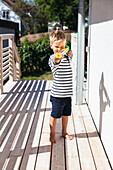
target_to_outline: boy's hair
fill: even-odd
[[[56,31],[52,31],[52,33],[50,35],[50,42],[51,44],[55,41],[62,39],[66,39],[64,32],[60,30],[54,30]]]

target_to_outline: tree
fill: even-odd
[[[22,21],[24,26],[28,32],[34,33],[39,32],[47,32],[48,28],[48,22],[56,21],[60,22],[60,28],[63,29],[63,25],[68,26],[70,30],[74,30],[77,31],[78,17],[78,4],[79,0],[35,0],[33,1],[31,0],[28,4],[27,0],[17,0],[15,1],[15,5],[13,8],[15,12],[19,15]],[[89,0],[85,0],[86,8],[85,7],[86,15],[87,16],[88,14],[88,4]]]
[[[19,15],[22,22],[22,23],[27,31],[28,32],[30,32],[32,28],[35,14],[33,14],[37,12],[36,11],[35,7],[28,4],[27,1],[21,0],[15,0],[15,4],[14,2],[12,6],[13,11]]]
[[[67,6],[66,11],[66,15],[64,17],[64,25],[65,23],[66,27],[67,25],[70,30],[74,30],[77,31],[78,19],[78,0],[74,0],[76,1],[70,1],[70,5]]]
[[[68,17],[70,21],[70,17],[71,19],[73,15],[73,17],[78,18],[74,16],[78,15],[76,14],[78,13],[73,11],[76,10],[77,12],[76,8],[78,3],[78,0],[35,0],[35,4],[38,4],[39,8],[39,13],[41,13],[43,9],[43,12],[46,12],[48,15],[48,21],[54,21],[52,20],[58,21],[60,22],[60,26],[62,30],[63,28],[64,23],[68,24],[67,23],[67,17]]]
[[[68,26],[70,30],[73,30],[77,31],[78,19],[78,6],[79,0],[74,0],[76,1],[71,1],[69,6],[67,6],[66,10],[66,14],[64,18],[64,19],[66,26]],[[85,0],[85,17],[87,17],[88,19],[89,6],[88,7],[89,1],[90,0]]]

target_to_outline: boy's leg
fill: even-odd
[[[68,117],[69,116],[62,116],[62,137],[63,135],[66,139],[71,140],[74,138],[68,134],[67,131]]]
[[[56,121],[57,119],[52,117],[51,115],[49,120],[50,128],[50,137],[49,141],[52,143],[56,143],[55,130],[56,125]]]

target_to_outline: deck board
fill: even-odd
[[[85,170],[95,170],[95,167],[92,155],[89,144],[87,136],[85,127],[84,126],[83,118],[82,117],[81,112],[78,106],[75,106],[75,109],[73,114],[75,127],[77,139],[79,153],[80,159],[81,168]]]
[[[99,137],[98,138],[98,134],[96,130],[92,119],[88,110],[88,107],[85,105],[84,105],[80,107],[83,118],[83,119],[87,133],[88,137],[89,144],[91,148],[92,153],[96,168],[100,170],[109,169],[109,166],[108,159],[106,159],[106,156],[104,151]]]
[[[51,145],[49,141],[49,121],[48,123],[49,115],[48,113],[45,108],[45,111],[45,112],[43,124],[41,137],[39,146],[38,153],[36,161],[36,165],[35,170],[44,170],[42,169],[47,170],[51,169],[50,168],[50,164],[51,150]],[[44,105],[44,103],[48,104],[46,106],[46,108],[49,108],[50,106],[49,100],[45,100],[47,101],[43,101],[43,106],[42,104],[41,110],[44,110],[45,106]]]
[[[105,170],[109,170],[111,169],[100,139],[98,135],[97,130],[94,123],[90,113],[86,104],[78,106],[76,105],[73,106],[72,114],[69,118],[68,130],[69,134],[73,135],[73,140],[69,141],[63,138],[61,132],[62,132],[61,119],[57,120],[56,129],[56,135],[57,143],[51,145],[49,141],[49,135],[50,131],[49,126],[49,118],[51,111],[51,103],[49,100],[50,96],[49,94],[51,87],[51,81],[14,81],[14,83],[10,82],[7,86],[4,87],[4,94],[0,96],[0,170],[64,170]]]
[[[69,134],[73,136],[73,140],[69,141],[70,140],[65,140],[66,157],[66,169],[68,170],[72,170],[72,169],[76,170],[80,170],[80,164],[78,151],[77,144],[77,139],[75,133],[74,125],[73,122],[74,124],[73,119],[73,115],[72,115],[69,117],[67,130]]]
[[[55,144],[53,144],[52,149],[52,158],[51,165],[51,169],[58,170],[65,170],[65,156],[64,152],[65,154],[64,148],[65,150],[64,142],[64,138],[62,136],[62,130],[61,123],[61,119],[57,119],[56,126],[56,139],[57,143]]]

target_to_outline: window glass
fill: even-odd
[[[3,18],[5,18],[5,11],[3,11]]]
[[[6,17],[8,20],[9,16],[9,11],[7,11],[6,13]]]

